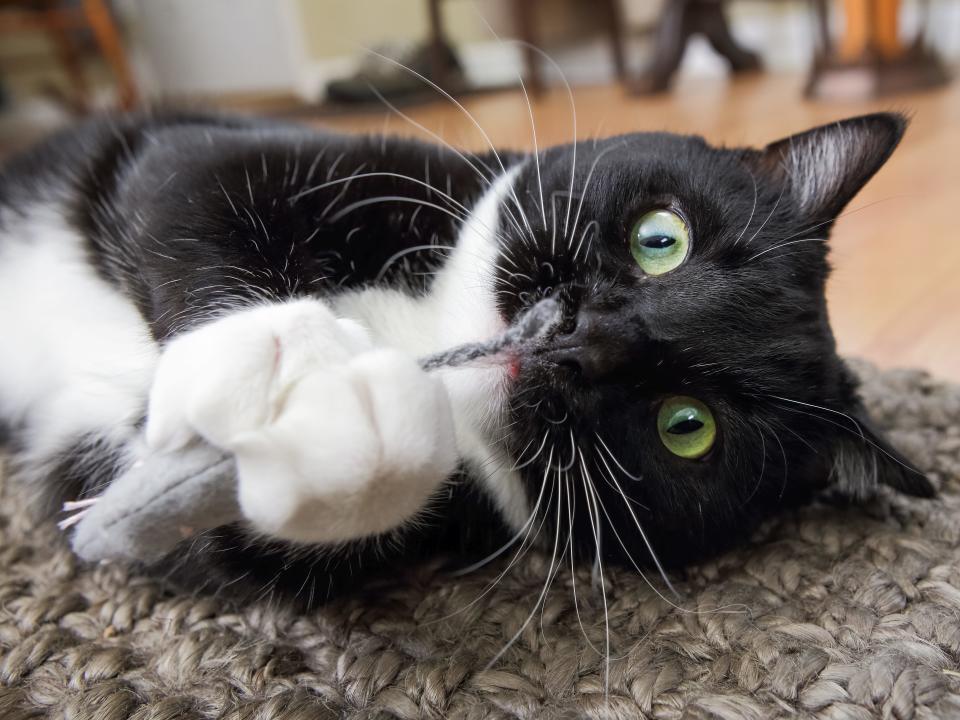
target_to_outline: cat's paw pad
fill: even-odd
[[[304,542],[334,542],[375,535],[392,529],[422,510],[432,493],[454,472],[457,461],[451,409],[441,381],[423,371],[412,358],[393,350],[377,350],[358,355],[344,364],[308,373],[290,389],[275,418],[263,427],[236,438],[232,445],[237,461],[241,510],[256,528],[273,536]]]

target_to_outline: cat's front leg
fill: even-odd
[[[303,542],[334,543],[382,533],[398,526],[424,508],[431,495],[454,470],[457,460],[451,411],[442,382],[421,370],[414,359],[396,350],[374,347],[363,328],[351,321],[336,318],[324,304],[312,299],[243,310],[175,338],[163,352],[151,393],[146,436],[151,449],[173,451],[198,436],[236,456],[241,509],[256,529],[276,537]]]

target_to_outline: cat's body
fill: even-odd
[[[401,139],[348,137],[220,117],[114,117],[86,124],[9,163],[0,179],[0,417],[11,428],[18,476],[50,510],[66,499],[94,495],[148,449],[174,452],[200,437],[236,455],[244,522],[187,541],[162,564],[196,585],[279,590],[308,602],[324,599],[375,569],[428,554],[490,551],[513,535],[586,556],[595,552],[648,565],[656,554],[676,563],[741,538],[764,514],[825,484],[832,471],[859,493],[882,481],[923,495],[930,486],[890,461],[880,438],[866,437],[853,383],[835,354],[823,302],[826,230],[835,215],[886,158],[903,131],[900,119],[884,115],[856,121],[804,148],[804,137],[775,151],[713,150],[694,137],[636,135],[542,153],[465,156],[449,149]],[[568,317],[544,353],[485,367],[420,371],[414,359],[458,344],[490,338],[544,294],[561,298]],[[692,231],[682,266],[662,275],[631,270],[629,225],[650,208],[668,209]],[[687,395],[703,400],[717,418],[718,438],[695,460],[664,452],[656,433],[658,407]]]

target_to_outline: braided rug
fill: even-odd
[[[548,557],[529,556],[472,606],[503,566],[455,579],[425,569],[303,617],[268,603],[236,608],[221,600],[173,593],[116,565],[84,567],[61,545],[53,528],[31,526],[12,487],[0,489],[0,719],[45,717],[108,720],[193,718],[302,719],[349,717],[452,718],[821,718],[835,720],[960,718],[960,390],[915,371],[880,372],[861,366],[868,404],[899,446],[929,474],[942,493],[932,502],[884,494],[862,508],[817,504],[770,521],[750,545],[692,569],[677,584],[683,610],[674,609],[631,571],[609,570],[606,579],[610,661],[605,661],[607,636],[603,600],[585,567],[576,576],[578,620],[569,570],[560,571],[544,606],[524,628],[549,568]],[[489,669],[488,662],[519,632],[517,642]]]

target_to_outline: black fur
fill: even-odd
[[[539,182],[534,162],[525,160],[515,184],[518,203],[506,202],[499,228],[505,251],[496,287],[503,316],[511,319],[544,295],[556,295],[566,307],[565,323],[548,350],[522,361],[510,404],[512,435],[505,441],[516,458],[537,457],[523,468],[531,502],[537,502],[546,477],[551,491],[539,509],[550,538],[559,512],[563,543],[570,513],[577,552],[586,558],[599,542],[607,558],[649,566],[654,557],[671,566],[715,551],[743,537],[772,512],[808,497],[835,476],[851,495],[868,494],[879,481],[917,495],[930,495],[932,487],[873,430],[856,395],[856,381],[836,353],[823,295],[828,269],[826,238],[837,214],[893,151],[905,127],[899,115],[872,115],[811,131],[760,150],[713,148],[697,137],[641,133],[576,145],[558,147],[542,152]],[[442,249],[412,251],[382,269],[399,252],[422,245],[447,246],[456,241],[458,225],[447,202],[426,186],[395,177],[347,177],[383,171],[421,178],[470,208],[499,166],[492,154],[463,158],[445,148],[397,138],[350,137],[236,118],[170,115],[98,118],[12,161],[0,177],[0,204],[13,213],[43,198],[68,198],[71,221],[89,241],[90,259],[102,276],[132,298],[160,342],[244,300],[326,294],[379,282],[422,293],[446,255]],[[468,477],[450,485],[424,524],[332,553],[295,550],[286,544],[252,541],[238,528],[225,528],[186,545],[158,568],[196,585],[275,592],[310,603],[328,598],[375,570],[443,551],[467,554],[488,550],[507,535],[493,508]],[[692,229],[692,251],[686,263],[666,276],[647,277],[638,269],[626,243],[630,227],[642,213],[663,206],[677,211]],[[694,395],[712,408],[721,429],[716,447],[701,461],[682,460],[667,452],[658,439],[654,420],[661,399],[670,394]],[[790,152],[815,152],[825,143],[844,143],[830,196],[799,199],[803,178],[791,175]],[[94,444],[84,442],[82,452],[59,459],[57,477],[81,491],[92,486],[84,471]],[[503,163],[514,165],[524,156],[506,152]],[[399,198],[350,207],[381,195]]]

